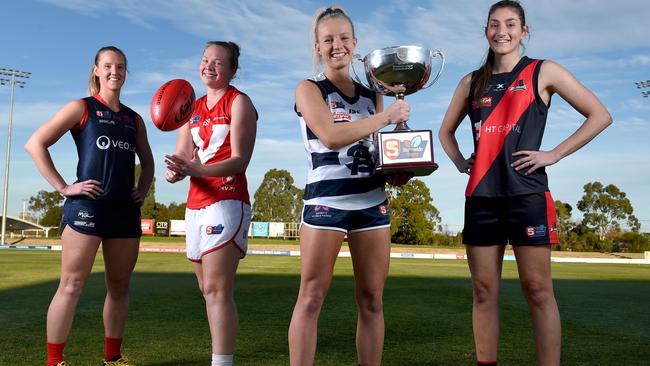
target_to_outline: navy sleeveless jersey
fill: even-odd
[[[79,127],[71,130],[77,149],[79,160],[77,167],[77,182],[92,179],[100,181],[103,192],[95,201],[133,202],[131,195],[134,184],[136,133],[137,133],[137,113],[121,103],[119,112],[112,111],[97,95],[81,99],[86,104],[86,112]],[[77,199],[85,199],[85,196],[78,196]]]
[[[492,75],[482,98],[477,102],[474,97],[476,91],[471,88],[468,96],[469,112],[474,140],[476,158],[466,190],[466,196],[503,197],[542,192],[548,191],[547,175],[544,168],[538,169],[529,175],[525,175],[525,169],[517,171],[509,165],[521,157],[512,155],[512,153],[523,150],[539,150],[545,127],[548,108],[541,99],[538,93],[538,76],[542,61],[523,57],[511,72]]]

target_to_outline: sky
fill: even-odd
[[[27,200],[41,190],[53,190],[41,176],[22,147],[34,130],[53,116],[66,102],[87,96],[87,80],[96,51],[104,45],[116,45],[127,54],[129,72],[120,100],[143,116],[156,162],[156,200],[165,203],[185,201],[188,182],[172,185],[164,181],[163,155],[174,152],[176,132],[159,132],[150,121],[149,105],[154,92],[167,80],[181,78],[192,82],[198,98],[206,92],[198,77],[198,65],[206,40],[227,40],[237,42],[242,48],[239,73],[233,84],[251,97],[260,115],[255,149],[247,174],[252,198],[268,169],[288,169],[298,187],[304,187],[307,165],[297,118],[293,110],[295,86],[303,79],[312,75],[310,34],[313,14],[319,7],[332,5],[328,2],[279,0],[101,0],[12,0],[3,2],[0,32],[3,36],[0,51],[0,67],[32,72],[25,88],[15,90],[9,185],[8,214],[18,216]],[[573,219],[582,217],[576,207],[586,183],[595,181],[618,186],[630,200],[644,231],[650,231],[650,98],[644,98],[634,82],[650,80],[650,43],[646,32],[650,11],[647,0],[604,2],[600,0],[522,0],[531,34],[524,53],[530,57],[554,60],[566,68],[599,97],[613,116],[614,123],[585,147],[547,169],[552,197],[574,206]],[[481,64],[488,47],[482,30],[492,1],[474,0],[401,0],[345,1],[338,2],[348,11],[355,24],[358,41],[356,52],[363,55],[380,48],[398,45],[419,45],[430,49],[439,48],[445,54],[446,64],[440,80],[432,87],[406,97],[412,108],[409,124],[413,129],[431,129],[435,137],[457,82]],[[468,175],[459,174],[434,137],[434,154],[439,170],[422,179],[430,189],[434,206],[440,211],[443,226],[451,232],[462,230],[464,193]],[[585,119],[557,95],[552,100],[542,150],[550,150],[574,132]],[[56,167],[69,184],[74,182],[77,156],[72,138],[68,133],[50,149]],[[11,87],[0,85],[0,165],[5,161],[10,94]],[[469,119],[464,120],[456,134],[463,154],[471,154],[472,146]],[[385,105],[393,101],[386,96]]]

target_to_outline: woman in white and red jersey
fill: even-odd
[[[171,183],[176,183],[187,176],[191,176],[186,213],[186,235],[187,257],[192,263],[200,288],[205,300],[212,341],[212,366],[223,365],[232,365],[238,324],[237,312],[234,300],[234,278],[239,261],[247,252],[247,232],[251,217],[251,210],[245,172],[252,155],[256,133],[257,112],[249,97],[229,84],[238,70],[239,46],[232,42],[212,41],[207,43],[199,66],[200,78],[207,88],[207,94],[195,101],[193,117],[179,131],[175,155],[166,156],[167,170],[164,177]]]
[[[465,223],[463,233],[473,285],[473,329],[478,365],[496,365],[499,330],[499,315],[498,302],[501,272],[505,245],[512,244],[515,253],[522,289],[531,312],[538,359],[541,366],[560,364],[561,323],[552,285],[550,262],[551,245],[558,243],[554,201],[549,192],[545,168],[581,148],[611,123],[611,116],[598,98],[556,62],[531,59],[520,54],[521,40],[528,35],[524,11],[518,1],[506,0],[494,3],[490,9],[485,34],[490,47],[484,66],[462,78],[452,98],[439,132],[441,144],[459,171],[470,175],[466,192]],[[540,147],[551,97],[556,92],[587,119],[578,130],[550,151],[541,151]],[[476,150],[467,160],[460,151],[455,136],[456,129],[466,116],[470,117]]]

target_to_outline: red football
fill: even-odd
[[[157,90],[152,99],[150,106],[150,113],[152,121],[157,128],[163,131],[169,131],[177,129],[187,122],[192,115],[195,98],[195,94],[192,86],[188,81],[181,79],[174,79],[165,83]]]

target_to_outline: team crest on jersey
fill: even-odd
[[[352,162],[345,165],[350,169],[350,174],[354,176],[360,173],[371,173],[374,169],[375,165],[369,150],[369,147],[363,145],[362,141],[359,141],[359,143],[355,145],[348,150],[346,154],[353,158]]]
[[[219,224],[215,226],[206,226],[206,234],[209,235],[217,235],[222,233],[224,229],[224,226],[221,224]]]
[[[337,101],[331,101],[330,104],[330,108],[333,109],[345,109],[345,105],[343,102]]]
[[[111,111],[101,111],[97,110],[96,113],[97,117],[105,119],[111,119]]]
[[[544,224],[537,226],[531,226],[526,228],[526,232],[527,236],[532,238],[537,237],[541,237],[545,236],[547,231],[547,227]]]
[[[519,91],[524,91],[527,89],[527,85],[525,83],[523,79],[520,79],[516,81],[515,85],[510,87],[509,90],[510,92]]]
[[[236,176],[232,175],[232,176],[221,177],[221,185],[218,190],[234,192],[236,188],[235,185],[237,181],[237,180]]]

